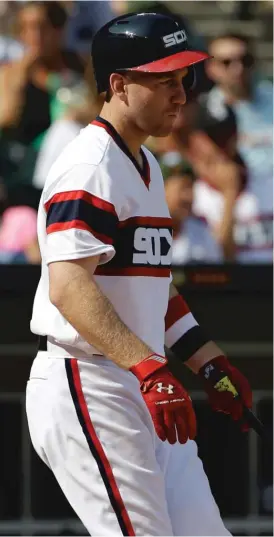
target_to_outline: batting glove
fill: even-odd
[[[209,402],[213,410],[222,412],[231,415],[232,419],[236,421],[241,420],[241,427],[242,431],[249,431],[249,424],[244,420],[243,413],[245,407],[252,408],[252,391],[247,379],[236,367],[232,366],[225,356],[218,356],[210,361],[200,368],[199,373],[203,380],[204,388],[208,395]]]
[[[177,440],[182,444],[186,443],[188,439],[194,439],[196,435],[196,419],[191,400],[187,392],[169,370],[167,365],[168,361],[165,357],[159,355],[153,354],[143,360],[132,367],[131,371],[138,379],[140,383],[140,389],[145,402],[151,415],[154,425],[157,434],[162,441],[167,440],[170,444],[174,444]]]

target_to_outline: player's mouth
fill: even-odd
[[[180,111],[180,107],[177,107],[177,108],[171,111],[167,112],[167,115],[171,117],[177,117]]]

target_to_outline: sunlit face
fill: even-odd
[[[223,38],[213,42],[210,48],[210,54],[215,57],[208,63],[208,74],[213,81],[225,87],[235,90],[243,88],[247,85],[250,79],[254,60],[252,56],[249,52],[245,43],[235,38]]]
[[[181,106],[185,104],[186,100],[186,96],[183,84],[183,79],[187,73],[187,68],[173,72],[157,74],[131,72],[125,75],[127,102],[127,117],[143,132],[148,136],[167,136],[171,131],[174,123],[179,113]]]
[[[166,199],[171,216],[174,220],[181,221],[188,217],[191,211],[193,200],[193,181],[190,176],[186,175],[175,175],[168,178],[165,182],[165,191]]]
[[[62,35],[61,30],[53,27],[48,19],[46,12],[42,5],[29,5],[22,8],[18,15],[18,36],[29,51],[40,56],[47,56],[55,53],[55,51],[59,48]]]

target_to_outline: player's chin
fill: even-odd
[[[169,135],[172,132],[173,128],[173,124],[174,124],[177,117],[178,116],[168,116],[168,119],[165,118],[162,123],[153,129],[153,132],[151,132],[151,136],[158,137],[165,137]]]

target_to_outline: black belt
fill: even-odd
[[[39,336],[39,341],[38,350],[41,351],[47,351],[47,336]]]

